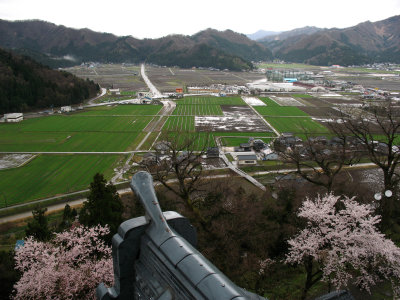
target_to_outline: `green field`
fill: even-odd
[[[128,132],[124,133],[118,132],[114,133],[110,132],[71,132],[67,133],[59,132],[1,132],[0,141],[0,151],[8,151],[53,152],[116,152],[125,151],[136,139],[140,132]]]
[[[136,95],[136,92],[134,91],[121,91],[121,93],[120,91],[121,95],[128,95],[132,96]]]
[[[5,123],[0,125],[0,133],[7,131],[12,131],[27,132],[31,131],[54,132],[118,132],[141,131],[145,128],[152,118],[150,117],[122,117],[88,116],[73,115],[69,116],[54,116],[39,118],[28,119],[18,123]]]
[[[269,107],[280,107],[280,105],[273,100],[267,97],[257,97],[261,100]]]
[[[192,116],[186,116],[188,117],[182,116],[170,116],[167,121],[164,125],[163,130],[166,131],[195,131],[194,117]]]
[[[116,115],[118,116],[123,115],[142,116],[157,115],[160,110],[161,110],[162,106],[160,105],[119,105],[115,106],[100,106],[91,108],[85,112],[79,113],[79,116],[92,115]]]
[[[75,191],[85,189],[87,189],[95,173],[98,172],[104,173],[107,178],[111,177],[112,167],[118,160],[120,156],[112,155],[104,155],[100,156],[94,155],[40,155],[23,167],[19,168],[4,170],[0,170],[0,176],[2,179],[0,182],[0,189],[2,192],[0,207],[5,207],[5,202],[2,197],[5,197],[8,206],[19,203],[29,202],[33,200]]]
[[[209,115],[223,115],[220,105],[196,105],[178,104],[176,108],[173,113],[173,115],[184,116],[192,116],[196,115],[200,116]]]
[[[87,116],[80,114],[67,115],[69,116],[61,115],[28,119],[18,123],[6,123],[0,124],[0,151],[30,151],[34,152],[38,151],[49,152],[96,152],[107,151],[116,152],[124,151],[136,140],[138,136],[153,118],[150,116],[101,116],[99,115]],[[148,113],[156,113],[160,110],[161,106],[124,106],[119,106],[112,109],[117,111],[122,114],[132,112],[132,109],[137,109],[137,113],[141,115]],[[101,112],[105,109],[93,109],[93,113]],[[107,107],[109,111],[111,108]]]
[[[264,116],[291,116],[295,117],[296,116],[309,116],[309,115],[298,108],[293,106],[279,106],[275,107],[263,106],[257,106],[253,107],[255,108],[257,112]]]
[[[176,101],[177,104],[196,105],[248,105],[239,97],[209,97],[206,96],[202,97],[184,97],[183,99],[179,100]]]
[[[322,134],[327,134],[330,132],[327,128],[308,117],[264,117],[274,128],[280,132],[305,133],[303,132]]]

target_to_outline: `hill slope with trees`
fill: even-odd
[[[81,103],[84,100],[96,95],[99,90],[99,86],[91,81],[81,79],[65,71],[58,71],[51,69],[36,62],[29,57],[16,55],[7,51],[0,49],[0,113],[21,112],[39,108],[54,107]]]

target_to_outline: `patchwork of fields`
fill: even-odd
[[[0,152],[121,152],[134,150],[146,135],[144,129],[151,121],[160,119],[162,105],[117,105],[93,107],[84,111],[63,115],[55,115],[24,120],[23,122],[14,124],[0,124]],[[260,138],[267,142],[276,136],[265,120],[279,132],[292,132],[299,135],[305,130],[314,134],[325,134],[329,131],[321,124],[311,119],[307,109],[300,109],[294,106],[284,106],[270,98],[259,97],[267,106],[254,106],[253,110],[241,97],[187,97],[177,100],[175,109],[170,116],[164,116],[166,123],[154,132],[150,132],[149,138],[140,148],[147,151],[160,135],[159,130],[176,134],[184,131],[195,138],[198,149],[216,145],[216,138],[221,139],[222,145],[235,146],[248,141],[249,137]],[[71,154],[56,155],[42,154],[22,167],[0,171],[0,189],[4,192],[8,205],[30,201],[87,188],[95,172],[105,173],[107,178],[111,178],[117,162],[124,157],[110,154],[99,155]]]

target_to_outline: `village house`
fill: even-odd
[[[237,159],[238,165],[256,165],[257,163],[257,156],[253,154],[254,155],[237,155]]]
[[[62,106],[60,109],[61,112],[71,112],[72,111],[72,107],[70,106]]]
[[[15,122],[19,122],[23,120],[23,113],[7,113],[9,114],[4,114],[4,118],[5,122],[9,122],[10,123]]]

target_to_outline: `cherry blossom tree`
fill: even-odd
[[[307,225],[298,235],[288,241],[289,245],[289,252],[284,262],[292,264],[304,264],[307,275],[302,297],[304,300],[309,289],[321,279],[329,282],[338,288],[346,286],[350,283],[354,284],[370,292],[370,287],[382,280],[391,281],[394,294],[398,296],[400,292],[400,248],[378,231],[377,225],[380,221],[380,216],[373,215],[374,209],[371,205],[357,203],[354,198],[340,197],[329,194],[313,200],[307,199],[300,208],[298,216],[307,219]]]
[[[17,299],[95,299],[95,289],[100,282],[104,282],[111,286],[113,283],[113,270],[111,254],[111,248],[107,246],[101,237],[110,233],[108,227],[97,226],[95,227],[87,227],[80,225],[78,226],[73,226],[70,230],[55,234],[54,238],[47,242],[36,241],[33,237],[28,237],[23,247],[16,251],[15,259],[16,261],[16,269],[22,273],[20,280],[14,286],[16,292],[14,298]]]

